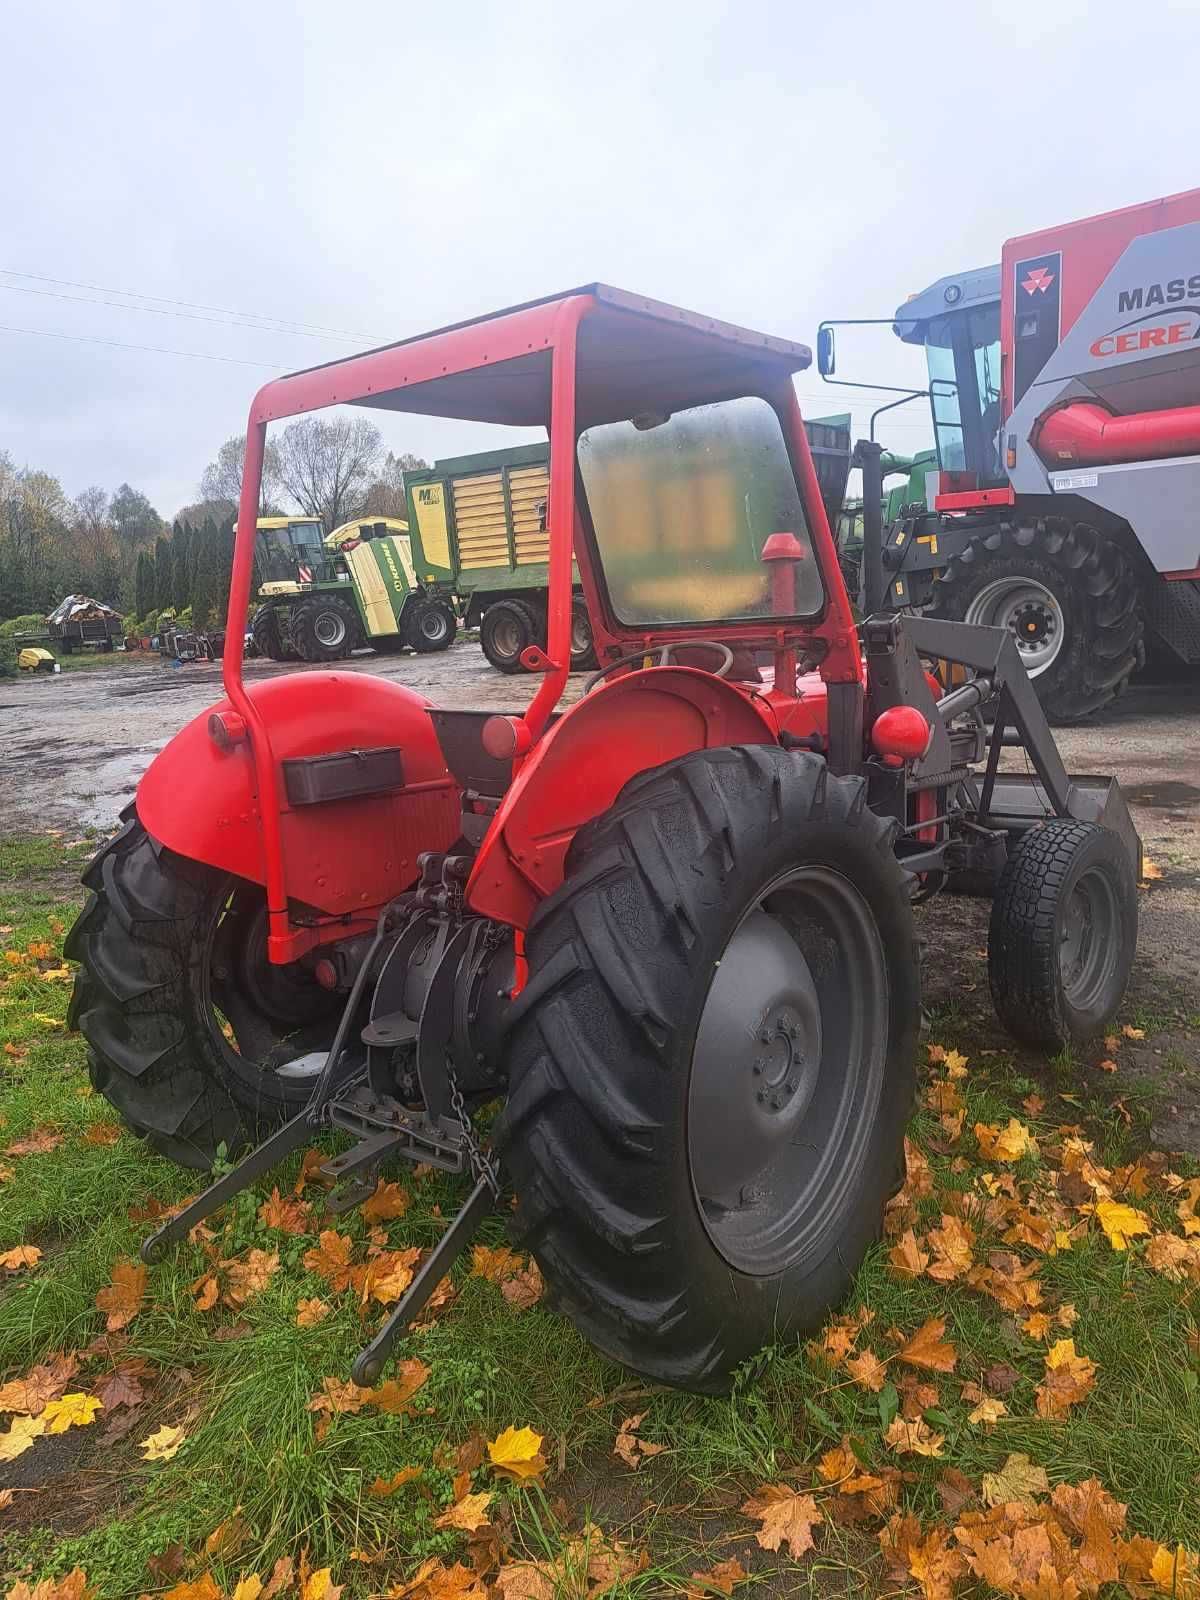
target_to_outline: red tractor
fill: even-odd
[[[205,1169],[221,1147],[252,1152],[143,1245],[146,1261],[322,1128],[354,1138],[327,1166],[338,1210],[370,1194],[380,1162],[400,1157],[471,1175],[464,1206],[352,1372],[369,1384],[506,1182],[517,1192],[516,1223],[560,1307],[598,1348],[662,1382],[711,1391],[767,1342],[812,1328],[845,1293],[901,1176],[920,1010],[912,905],[957,879],[994,888],[989,967],[998,1012],[1021,1039],[1053,1047],[1102,1029],[1117,1009],[1135,949],[1139,844],[1115,780],[1067,777],[1008,630],[903,617],[853,620],[792,382],[808,349],[596,284],[268,383],[250,409],[222,701],[180,732],[148,768],[121,830],[86,870],[91,896],[67,946],[80,965],[71,1018],[89,1039],[93,1083],[161,1154]],[[548,639],[524,654],[543,681],[523,715],[439,709],[394,682],[334,670],[244,684],[241,659],[266,426],[337,402],[547,429],[550,443]],[[603,663],[580,702],[556,715],[569,667],[574,553]],[[960,662],[967,680],[945,694],[923,661]],[[485,1146],[473,1112],[500,1098],[504,1105]],[[1001,770],[1002,746],[1024,745],[1023,771]],[[998,706],[989,736],[980,705]]]

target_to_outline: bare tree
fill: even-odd
[[[375,478],[368,487],[364,508],[365,514],[405,519],[407,507],[405,488],[405,472],[428,468],[428,464],[422,457],[406,452],[397,455],[388,451]]]
[[[235,512],[240,500],[243,472],[245,440],[243,435],[233,435],[221,445],[214,460],[204,469],[199,488],[202,502],[226,502]],[[260,492],[259,515],[275,514],[279,508],[277,503],[281,486],[279,448],[274,442],[268,442],[265,450]]]
[[[285,427],[279,443],[280,478],[284,490],[306,515],[321,517],[327,532],[361,513],[381,456],[382,438],[376,426],[363,418],[307,416]]]

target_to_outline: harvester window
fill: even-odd
[[[999,477],[999,436],[1001,425],[999,303],[991,303],[932,319],[928,325],[926,344],[931,400],[940,467],[944,470],[971,470],[985,483]]]
[[[609,596],[619,622],[634,625],[748,619],[772,615],[772,572],[761,556],[770,534],[789,531],[800,541],[808,558],[796,563],[794,615],[810,616],[820,610],[824,595],[791,462],[776,411],[760,397],[744,397],[669,415],[644,414],[630,420],[594,426],[579,437],[578,459]]]

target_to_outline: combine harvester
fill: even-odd
[[[69,1015],[89,1041],[92,1081],[154,1150],[194,1167],[255,1147],[142,1245],[147,1261],[324,1130],[352,1139],[324,1164],[335,1212],[368,1198],[384,1161],[426,1162],[465,1176],[462,1205],[352,1369],[356,1383],[374,1384],[393,1346],[510,1184],[518,1226],[560,1308],[599,1349],[662,1382],[712,1392],[757,1350],[812,1329],[847,1292],[902,1174],[921,1013],[913,906],[962,873],[994,889],[988,964],[998,1014],[1018,1037],[1051,1050],[1103,1030],[1117,1010],[1135,950],[1140,846],[1115,779],[1068,776],[1009,631],[892,614],[855,626],[792,378],[810,363],[806,347],[595,284],[270,382],[250,408],[222,700],[183,729],[150,764],[121,828],[86,870],[91,895],[65,947],[81,967]],[[439,708],[392,680],[329,669],[244,683],[241,656],[267,422],[347,403],[548,431],[548,641],[525,652],[542,681],[522,715]],[[558,711],[570,668],[574,557],[602,664],[577,703]],[[920,657],[960,662],[975,677],[943,696]],[[1028,770],[999,770],[1008,725],[1024,745]],[[978,706],[994,697],[1004,712],[988,735]],[[488,1140],[476,1111],[501,1100]]]
[[[930,397],[940,472],[927,475],[928,499],[889,525],[882,539],[883,586],[867,585],[866,604],[916,605],[932,616],[1009,629],[1050,718],[1067,724],[1089,715],[1119,695],[1143,659],[1146,639],[1177,661],[1200,661],[1200,237],[1200,189],[1010,240],[999,265],[945,277],[898,308],[891,321],[898,336],[926,351],[930,387],[917,393]],[[824,377],[833,378],[835,320],[821,324],[817,362]],[[875,452],[864,446],[859,460],[876,485]]]

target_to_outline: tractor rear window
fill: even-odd
[[[589,429],[579,437],[578,458],[610,601],[618,620],[630,626],[759,618],[773,615],[771,571],[761,558],[764,544],[773,532],[794,533],[809,558],[795,564],[795,615],[811,616],[820,609],[824,593],[809,542],[807,524],[779,420],[771,405],[756,397],[744,397],[665,416],[646,415]]]

